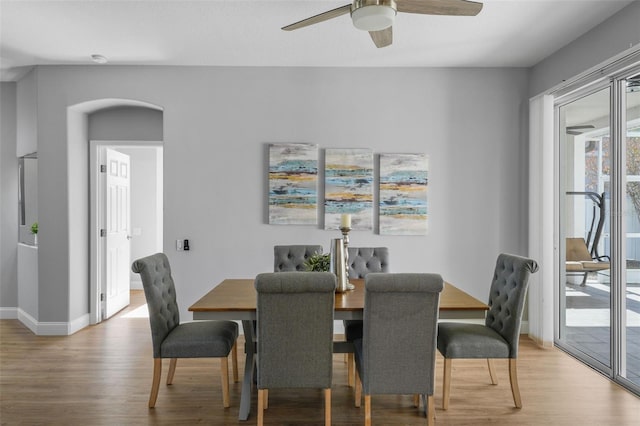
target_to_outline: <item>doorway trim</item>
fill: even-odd
[[[89,167],[90,192],[89,207],[90,223],[89,227],[90,241],[90,300],[89,307],[90,321],[92,325],[99,323],[103,320],[103,307],[101,296],[106,285],[102,271],[100,259],[104,256],[104,248],[100,234],[100,226],[101,222],[100,213],[102,209],[102,177],[100,171],[101,160],[100,152],[105,148],[111,148],[115,149],[122,148],[149,147],[163,148],[163,141],[146,141],[132,140],[128,141],[112,140],[90,140]]]

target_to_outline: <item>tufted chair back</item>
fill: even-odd
[[[143,285],[149,313],[149,317],[152,335],[154,358],[161,358],[161,346],[167,335],[180,324],[179,309],[177,304],[175,288],[168,259],[164,253],[158,253],[136,260],[132,266],[133,271],[140,274]]]
[[[388,249],[385,247],[376,247],[372,248],[366,247],[348,247],[349,278],[363,278],[370,272],[389,272],[389,268]]]
[[[321,245],[276,245],[274,248],[274,272],[291,272],[295,271],[302,272],[306,271],[305,261],[314,254],[322,254],[323,249]]]
[[[356,340],[357,364],[365,394],[417,394],[434,395],[434,374],[436,355],[436,333],[440,293],[443,289],[443,279],[439,274],[425,273],[371,273],[365,279],[364,332],[362,340]]]
[[[328,272],[285,272],[281,273],[263,273],[256,276],[255,287],[257,292],[258,372],[257,384],[259,389],[280,388],[330,388],[332,381],[333,329],[336,276]]]
[[[514,255],[502,253],[498,256],[488,302],[490,308],[486,316],[485,325],[499,333],[509,344],[510,358],[516,358],[518,349],[518,338],[520,331],[521,320],[530,273],[538,271],[538,265],[534,260]]]

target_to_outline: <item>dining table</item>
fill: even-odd
[[[251,395],[254,377],[256,347],[255,342],[254,322],[256,318],[257,295],[254,285],[254,279],[225,279],[189,307],[194,320],[230,320],[241,321],[245,338],[245,352],[246,356],[239,411],[239,420],[247,420],[251,410]],[[440,296],[439,319],[483,319],[486,311],[490,308],[487,304],[445,281],[443,290]],[[363,279],[350,279],[353,289],[345,292],[335,292],[334,320],[362,320],[363,316],[365,293]],[[353,352],[352,342],[334,341],[334,353]]]

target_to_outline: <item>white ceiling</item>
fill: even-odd
[[[0,0],[0,66],[3,80],[16,79],[26,67],[41,64],[91,64],[90,54],[102,54],[108,58],[109,64],[249,66],[450,67],[530,67],[633,2],[628,0],[485,0],[483,9],[477,17],[434,16],[399,13],[394,26],[394,41],[392,46],[377,50],[367,33],[353,28],[348,15],[291,32],[281,31],[282,26],[348,3],[350,1],[204,0],[197,1],[177,0],[166,1],[104,0],[62,1]]]

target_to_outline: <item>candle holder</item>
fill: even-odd
[[[351,229],[350,227],[339,227],[340,230],[343,236],[344,255],[345,259],[345,275],[347,282],[347,290],[352,290],[356,287],[349,282],[349,265],[348,261],[349,255],[348,256],[349,235],[348,235]]]

